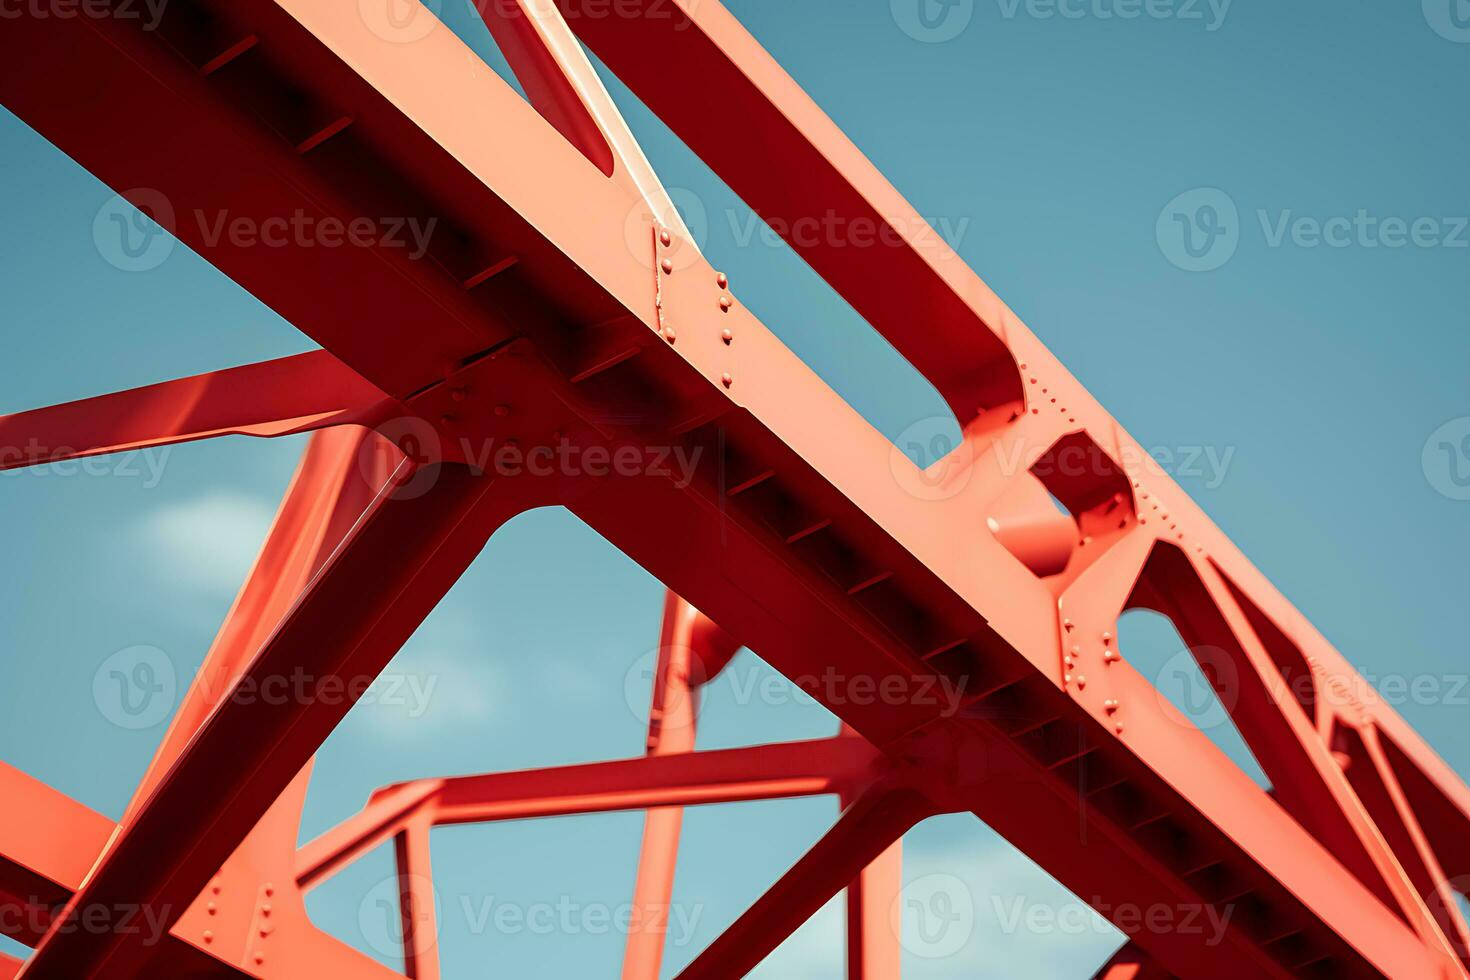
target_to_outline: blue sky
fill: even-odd
[[[1470,137],[1457,110],[1470,66],[1463,1],[1375,4],[1156,1],[1131,19],[1129,0],[922,0],[828,0],[816,4],[733,0],[732,11],[1144,446],[1172,453],[1178,481],[1367,676],[1434,677],[1445,695],[1398,705],[1458,772],[1470,772],[1466,701],[1449,694],[1468,669],[1462,625],[1470,528],[1470,328],[1466,307]],[[154,649],[180,685],[197,666],[259,544],[303,443],[232,438],[138,456],[0,474],[0,616],[0,756],[113,818],[120,814],[165,726],[122,727],[94,693],[94,678],[120,650]],[[647,696],[627,680],[656,643],[662,587],[572,517],[550,509],[525,515],[503,530],[389,668],[416,696],[358,706],[320,752],[302,830],[310,838],[356,810],[374,787],[404,778],[579,762],[640,752]],[[9,234],[0,235],[6,357],[0,360],[0,413],[310,349],[312,343],[183,246],[144,273],[113,267],[94,245],[93,224],[111,192],[14,117],[0,111],[0,192]],[[435,832],[446,972],[599,976],[615,972],[622,937],[582,928],[543,934],[475,926],[486,904],[616,906],[630,895],[641,818],[620,814]],[[614,81],[609,86],[715,265],[730,273],[742,300],[889,438],[944,410],[934,391],[786,248],[770,246],[733,195]],[[1043,930],[1015,927],[1016,908],[1080,909],[1073,898],[972,817],[931,820],[907,837],[906,879],[968,897],[973,913],[953,950],[909,943],[908,976],[1008,978],[1087,974],[1120,937],[1081,912]],[[836,816],[829,799],[707,808],[689,813],[675,899],[689,924],[665,963],[672,974],[764,889]],[[835,720],[802,696],[750,697],[767,669],[747,651],[709,694],[700,746],[709,748],[832,734]],[[380,851],[313,893],[308,909],[323,928],[391,963],[366,910],[391,865]],[[840,977],[841,909],[829,906],[763,966],[760,976]],[[1121,634],[1129,658],[1161,673],[1179,647],[1166,625],[1142,618]],[[465,0],[441,0],[443,22],[497,67],[500,61]],[[1249,767],[1227,724],[1208,729]]]

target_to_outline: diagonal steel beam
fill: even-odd
[[[289,783],[361,693],[473,559],[495,528],[525,507],[525,500],[457,464],[434,464],[428,492],[400,497],[391,481],[260,650],[227,699],[218,705],[59,917],[21,974],[31,978],[134,974],[148,953],[127,935],[73,932],[65,926],[94,906],[149,908],[167,925],[174,921]],[[267,691],[285,689],[285,697],[264,696]],[[292,690],[293,678],[306,680]]]
[[[825,903],[858,876],[912,826],[934,812],[931,804],[908,790],[891,790],[880,784],[854,801],[825,835],[808,852],[722,934],[679,974],[680,980],[700,980],[745,976]]]
[[[1003,340],[1028,394],[1024,415],[1003,411],[969,430],[964,461],[919,474],[736,303],[714,271],[696,259],[667,277],[653,260],[684,243],[647,225],[649,251],[622,247],[629,216],[643,203],[604,175],[443,30],[415,45],[394,45],[320,0],[245,0],[209,7],[216,35],[146,38],[114,22],[17,20],[1,38],[0,96],[113,186],[164,185],[183,207],[232,208],[260,220],[291,213],[452,215],[454,246],[422,263],[379,249],[270,253],[180,227],[180,235],[389,394],[423,403],[414,410],[473,440],[505,433],[485,416],[459,422],[445,380],[478,380],[481,391],[517,391],[516,412],[551,429],[568,414],[609,439],[610,422],[632,419],[639,446],[687,442],[711,450],[719,475],[696,486],[581,484],[562,497],[622,549],[751,642],[788,677],[833,668],[874,680],[936,673],[967,680],[965,713],[951,718],[917,704],[824,703],[888,752],[920,730],[953,747],[972,737],[1030,758],[1022,798],[1048,803],[1067,819],[1028,822],[986,809],[987,818],[1075,890],[1111,899],[1202,901],[1212,877],[1247,883],[1250,898],[1297,932],[1231,926],[1231,941],[1202,966],[1176,937],[1140,937],[1172,969],[1214,976],[1327,956],[1346,974],[1424,974],[1442,963],[1308,832],[1238,774],[1202,736],[1178,730],[1145,678],[1102,649],[1110,622],[1090,621],[1085,637],[1065,638],[1057,588],[1100,551],[1161,542],[1206,554],[1301,645],[1325,678],[1351,682],[1354,672],[1173,484],[1026,329],[1000,308],[994,316],[934,315],[936,349],[961,351],[980,327]],[[1083,535],[1063,576],[1036,578],[984,526],[986,511],[1042,449],[1077,437],[1092,442],[1112,469],[1057,497],[1089,507],[1078,528],[1098,528],[1092,484],[1117,484],[1113,532]],[[909,355],[948,394],[961,421],[974,415],[964,403],[1008,391],[1002,357],[973,362],[1000,385],[968,384],[934,353]],[[351,125],[304,144],[261,97],[284,87]],[[554,370],[530,392],[486,359],[518,331]],[[718,47],[742,73],[764,53],[710,0],[695,19],[702,30],[724,15]],[[1464,786],[1395,727],[1439,792],[1463,812]],[[1085,759],[1109,781],[1110,797],[1063,796]],[[1056,832],[1090,821],[1111,821],[1109,833],[1057,843]],[[1093,663],[1085,689],[1062,664],[1071,644]],[[607,18],[606,30],[653,31],[638,18]],[[270,39],[222,67],[243,36]],[[924,494],[929,476],[947,478],[945,497]],[[1176,838],[1221,865],[1197,867]],[[1371,714],[1393,728],[1393,711],[1375,703]],[[476,97],[444,101],[442,91],[462,87]],[[196,138],[180,152],[171,138],[180,131]],[[1110,713],[1122,700],[1128,729]],[[384,202],[383,188],[412,194]],[[1133,809],[1156,821],[1131,823]]]
[[[350,422],[368,423],[391,412],[386,396],[326,351],[312,352],[213,372],[0,417],[0,471],[103,454],[168,445],[232,434],[267,437],[287,435]]]

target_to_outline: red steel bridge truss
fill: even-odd
[[[35,952],[0,969],[19,978],[398,976],[309,924],[302,894],[374,845],[395,842],[409,977],[438,978],[427,834],[436,825],[637,808],[647,810],[636,903],[668,903],[685,805],[835,793],[844,807],[834,827],[679,976],[740,977],[840,890],[847,889],[849,977],[897,977],[900,963],[888,912],[901,885],[900,836],[930,815],[971,811],[1100,911],[1158,906],[1230,910],[1222,939],[1116,921],[1131,937],[1099,976],[1453,978],[1467,975],[1467,932],[1453,892],[1470,882],[1470,790],[1146,455],[716,0],[622,0],[614,17],[596,0],[494,0],[481,12],[525,91],[524,99],[446,29],[403,43],[372,29],[359,4],[319,0],[172,0],[156,25],[125,16],[21,17],[0,25],[0,101],[96,176],[145,208],[158,192],[180,213],[436,220],[439,231],[422,257],[389,247],[259,248],[176,222],[183,241],[321,345],[322,350],[0,418],[0,442],[34,448],[13,466],[219,436],[314,433],[258,559],[119,824],[14,769],[0,766],[0,897],[33,911],[12,934]],[[301,672],[320,678],[376,675],[506,520],[545,504],[566,507],[669,586],[646,756],[556,769],[422,780],[381,789],[355,818],[298,850],[295,840],[313,754],[350,707],[341,699],[238,699],[233,686]],[[584,43],[775,229],[829,216],[883,230],[884,247],[859,249],[794,235],[789,244],[938,389],[964,433],[947,459],[920,471],[773,336],[699,252],[589,64]],[[788,677],[840,674],[913,689],[940,676],[964,692],[958,712],[922,699],[827,699],[843,730],[830,741],[695,751],[696,691],[744,644]],[[1273,788],[1263,791],[1165,703],[1116,646],[1117,618],[1133,607],[1165,613],[1196,653]],[[695,479],[505,475],[468,450],[493,439],[500,445],[700,450]],[[168,938],[76,927],[93,907],[159,909]],[[661,971],[660,935],[630,935],[622,976],[650,980]]]

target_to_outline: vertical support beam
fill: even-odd
[[[666,596],[651,703],[647,752],[651,756],[694,752],[696,740],[697,692],[691,681],[694,660],[693,643],[698,610],[670,590]],[[633,901],[637,922],[668,922],[667,916],[647,914],[670,906],[679,850],[683,807],[656,807],[646,811],[639,866]],[[666,936],[664,932],[638,928],[628,933],[622,974],[623,980],[658,980]]]
[[[847,980],[897,980],[901,975],[901,950],[898,933],[890,916],[902,888],[902,838],[898,838],[862,871],[847,888]]]
[[[439,980],[441,975],[438,951],[438,929],[430,854],[430,821],[421,814],[407,824],[395,838],[395,852],[398,871],[399,893],[406,975],[411,980]]]

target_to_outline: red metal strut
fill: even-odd
[[[258,561],[119,826],[13,770],[0,768],[0,892],[28,914],[11,935],[36,949],[17,975],[34,980],[74,977],[396,975],[310,926],[300,895],[378,841],[396,841],[409,975],[437,977],[426,843],[431,825],[616,809],[647,809],[637,906],[667,904],[682,806],[831,792],[845,807],[834,828],[683,973],[688,977],[740,975],[838,891],[847,888],[850,976],[895,977],[899,954],[885,916],[901,883],[899,837],[933,814],[971,810],[1131,936],[1102,976],[1465,978],[1469,942],[1452,892],[1470,882],[1470,791],[986,287],[716,0],[627,0],[619,17],[590,15],[600,0],[505,0],[482,11],[533,105],[529,105],[442,25],[405,43],[350,5],[324,0],[176,0],[153,31],[134,18],[21,16],[0,30],[0,100],[84,167],[139,203],[168,203],[170,231],[320,344],[324,351],[0,419],[4,457],[17,465],[233,433],[267,436],[317,429]],[[296,853],[294,842],[311,757],[351,704],[313,696],[280,706],[232,694],[298,671],[325,681],[375,675],[507,519],[548,503],[567,507],[670,587],[646,757],[559,769],[426,780],[382,789],[357,817]],[[831,218],[873,226],[885,246],[859,250],[795,235],[789,244],[942,393],[965,436],[931,468],[918,469],[779,342],[698,252],[574,38],[571,30],[775,229]],[[900,693],[880,700],[813,692],[845,725],[835,740],[713,752],[694,750],[695,696],[740,642],[789,677],[834,676]],[[1117,647],[1117,617],[1132,607],[1161,611],[1188,641],[1273,787],[1268,795],[1165,703]],[[263,248],[209,231],[191,216],[224,213],[248,221],[433,221],[440,230],[420,255],[382,241],[339,248]],[[646,468],[635,475],[512,472],[479,449],[511,442],[525,452],[685,452],[699,461],[691,483]],[[1229,924],[1217,945],[1184,930],[1149,930],[1120,909],[1209,908]],[[148,908],[169,930],[161,945],[120,930],[74,929],[94,908]],[[623,976],[656,977],[662,949],[652,929],[630,935]],[[958,712],[916,695],[941,681],[963,693]]]

